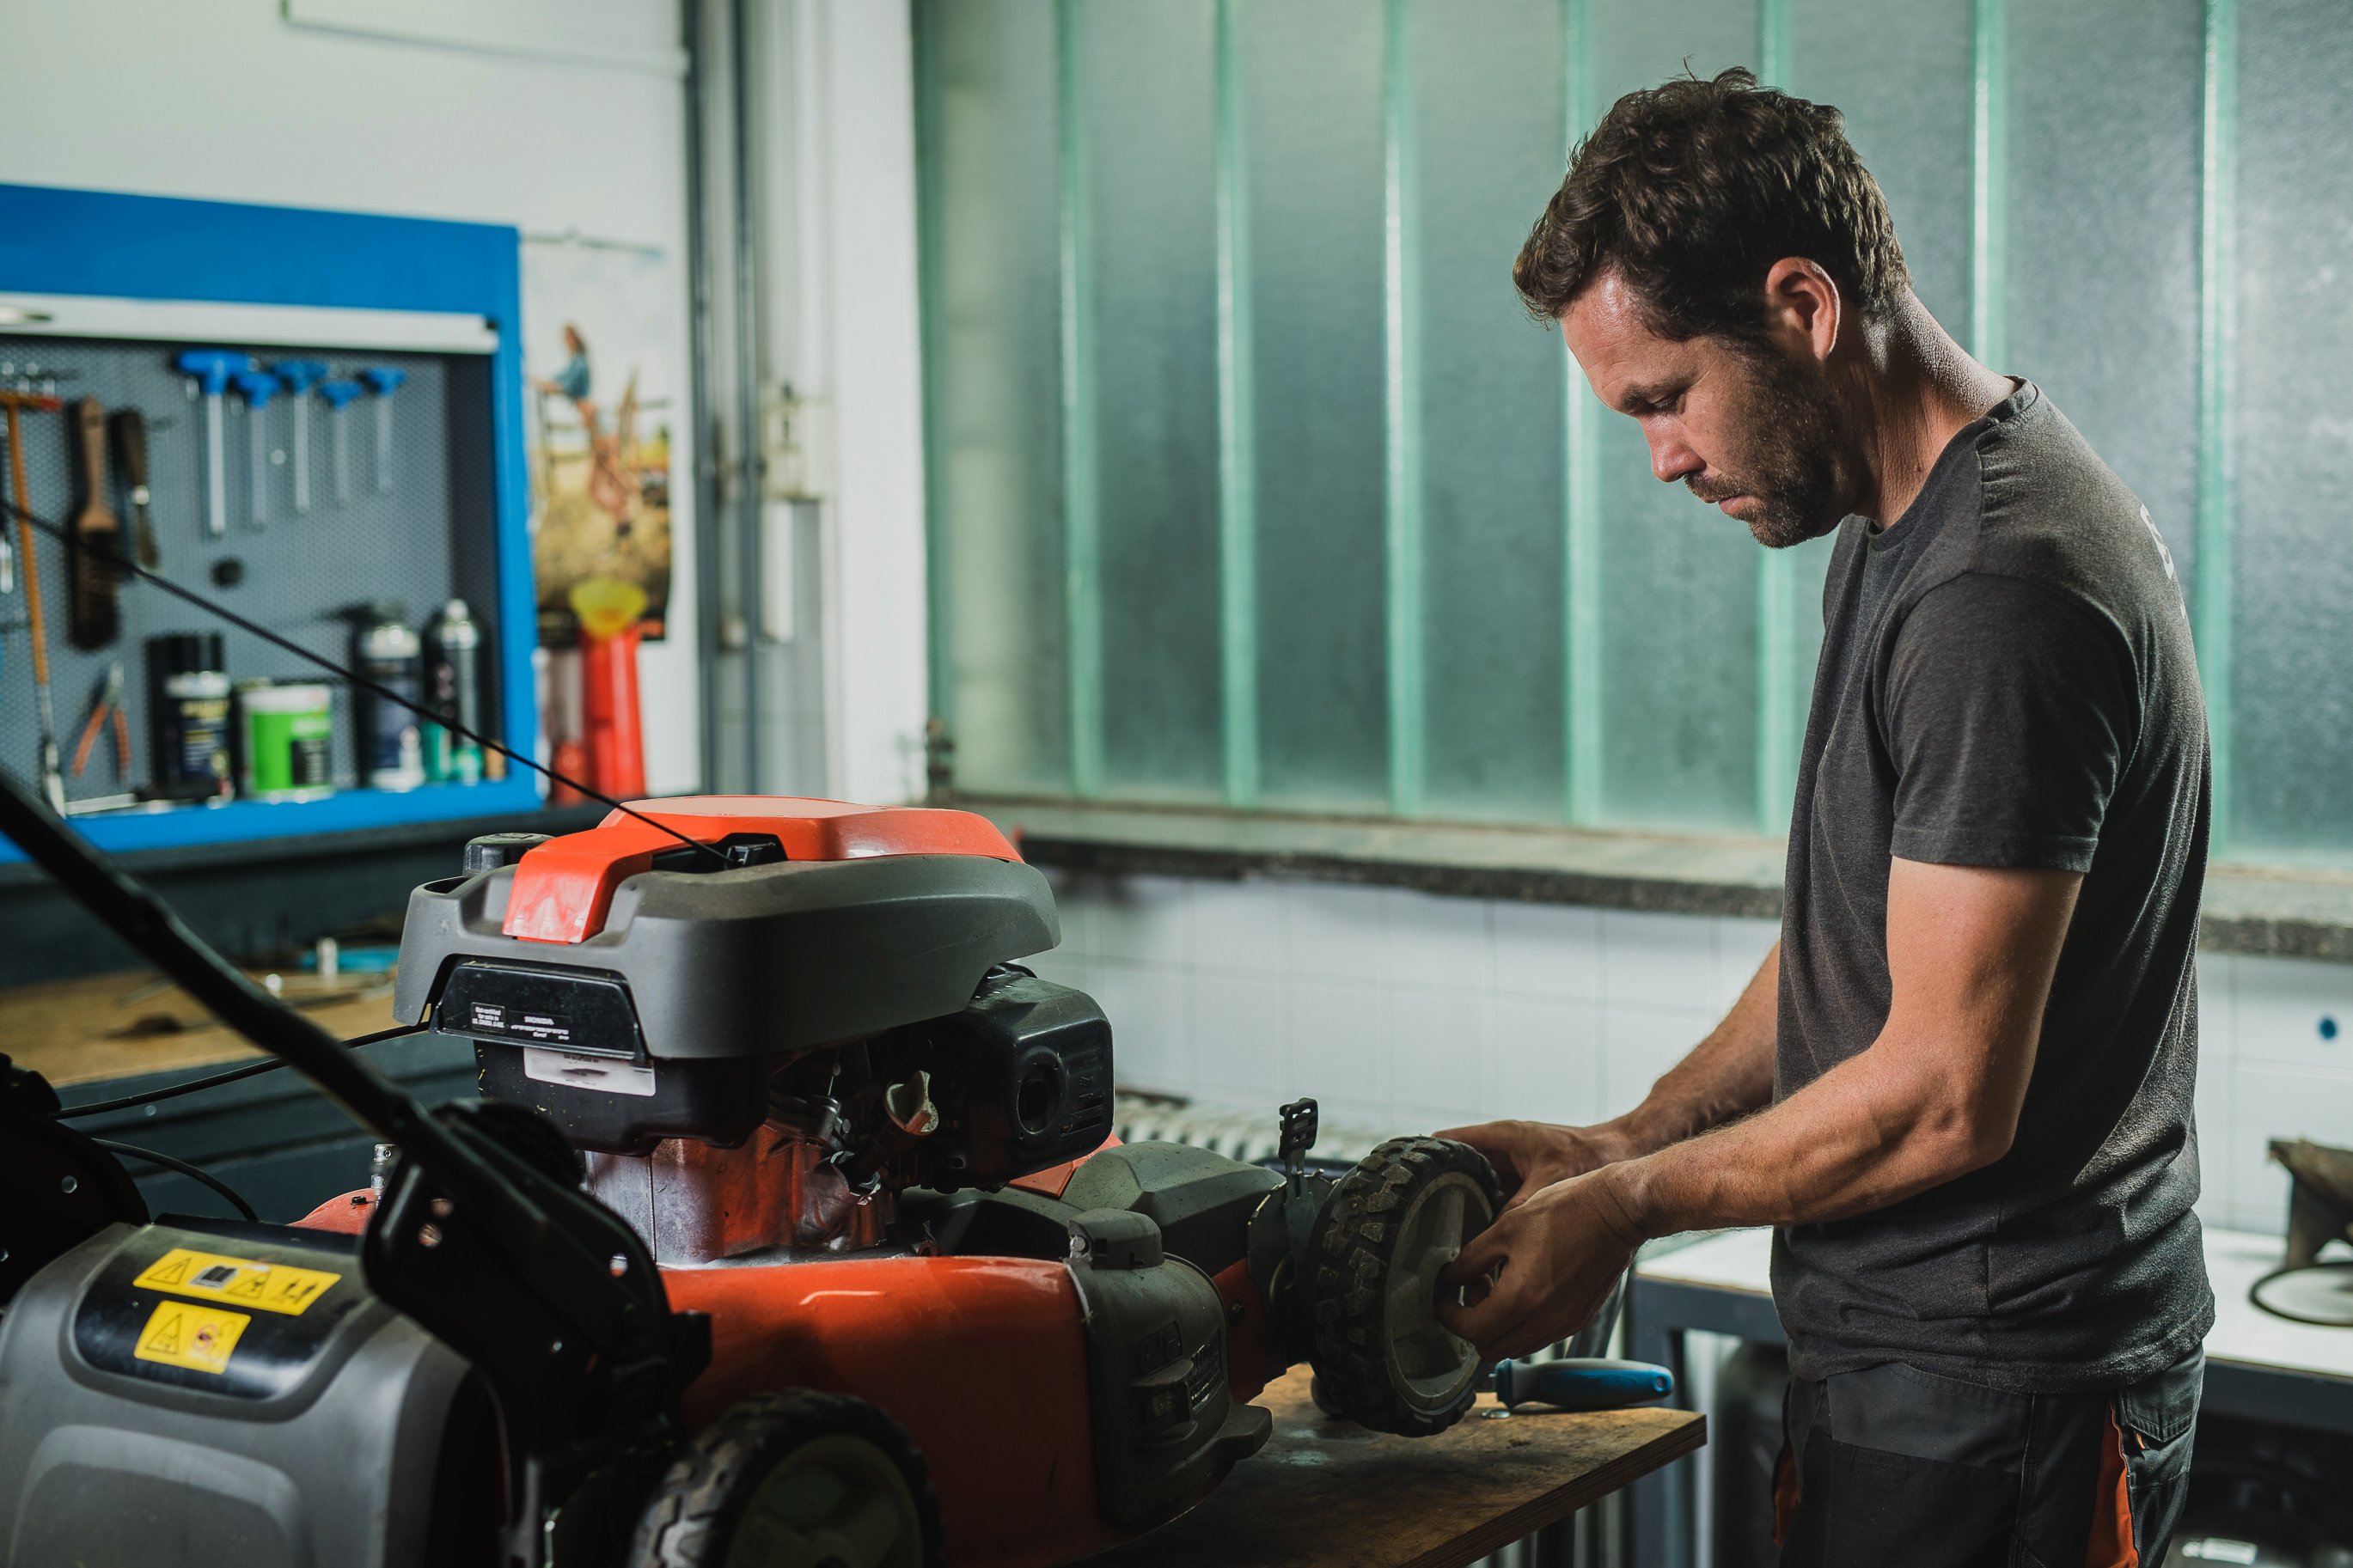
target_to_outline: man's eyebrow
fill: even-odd
[[[1614,405],[1620,410],[1629,412],[1660,404],[1687,386],[1688,383],[1672,378],[1660,382],[1622,387]]]

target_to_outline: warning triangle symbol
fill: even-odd
[[[190,1259],[184,1257],[175,1259],[151,1271],[148,1278],[156,1284],[180,1284],[185,1279]]]
[[[263,1269],[233,1283],[224,1291],[224,1295],[242,1299],[258,1300],[262,1296],[269,1276],[269,1270]]]
[[[177,1354],[180,1350],[180,1329],[182,1314],[174,1313],[158,1321],[142,1348],[155,1354]]]

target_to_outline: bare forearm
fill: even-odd
[[[1614,1194],[1641,1232],[1654,1236],[1697,1228],[1831,1220],[1877,1209],[1990,1163],[2010,1148],[2031,1073],[2042,1015],[2081,877],[2054,871],[1933,866],[1897,858],[1891,867],[1888,951],[1895,1001],[1873,1044],[1762,1114],[1609,1169]]]
[[[1746,1115],[1769,1102],[1773,1085],[1778,988],[1778,947],[1776,943],[1722,1023],[1655,1084],[1638,1108],[1594,1130],[1614,1143],[1623,1159],[1654,1152]]]
[[[1997,1159],[2008,1142],[1973,1121],[1943,1085],[1890,1070],[1868,1053],[1838,1066],[1804,1089],[1762,1113],[1609,1169],[1617,1195],[1643,1236],[1665,1236],[1686,1230],[1830,1220],[1877,1210]]]

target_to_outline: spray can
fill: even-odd
[[[427,628],[426,658],[429,708],[455,723],[480,732],[482,721],[479,671],[481,632],[462,599],[451,598]],[[484,776],[482,746],[438,723],[426,725],[425,764],[428,777],[435,781],[473,784]]]
[[[226,669],[223,637],[218,632],[184,632],[155,636],[146,643],[149,696],[150,755],[154,763],[151,795],[156,799],[194,800],[225,797],[233,793],[230,743],[231,684]]]
[[[366,785],[382,790],[403,791],[416,788],[426,783],[420,721],[414,710],[363,689],[356,693],[359,772]],[[356,668],[365,679],[414,702],[420,700],[421,642],[417,633],[406,624],[406,605],[390,601],[373,605],[356,637]]]

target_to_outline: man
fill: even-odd
[[[1658,479],[1681,481],[1776,549],[1838,530],[1788,850],[1782,936],[1725,1021],[1624,1117],[1586,1129],[1505,1121],[1451,1132],[1486,1152],[1512,1194],[1504,1214],[1453,1264],[1448,1322],[1490,1358],[1527,1353],[1587,1322],[1641,1241],[1694,1228],[1775,1225],[1774,1286],[1794,1370],[1777,1510],[1786,1563],[2158,1563],[2180,1508],[2211,1310],[2196,1216],[2194,942],[2210,808],[2205,719],[2180,589],[2148,515],[2038,388],[1976,363],[1914,296],[1883,199],[1829,109],[1762,89],[1738,70],[1629,95],[1582,145],[1515,265],[1531,310],[1553,321],[1601,401],[1641,425]]]

